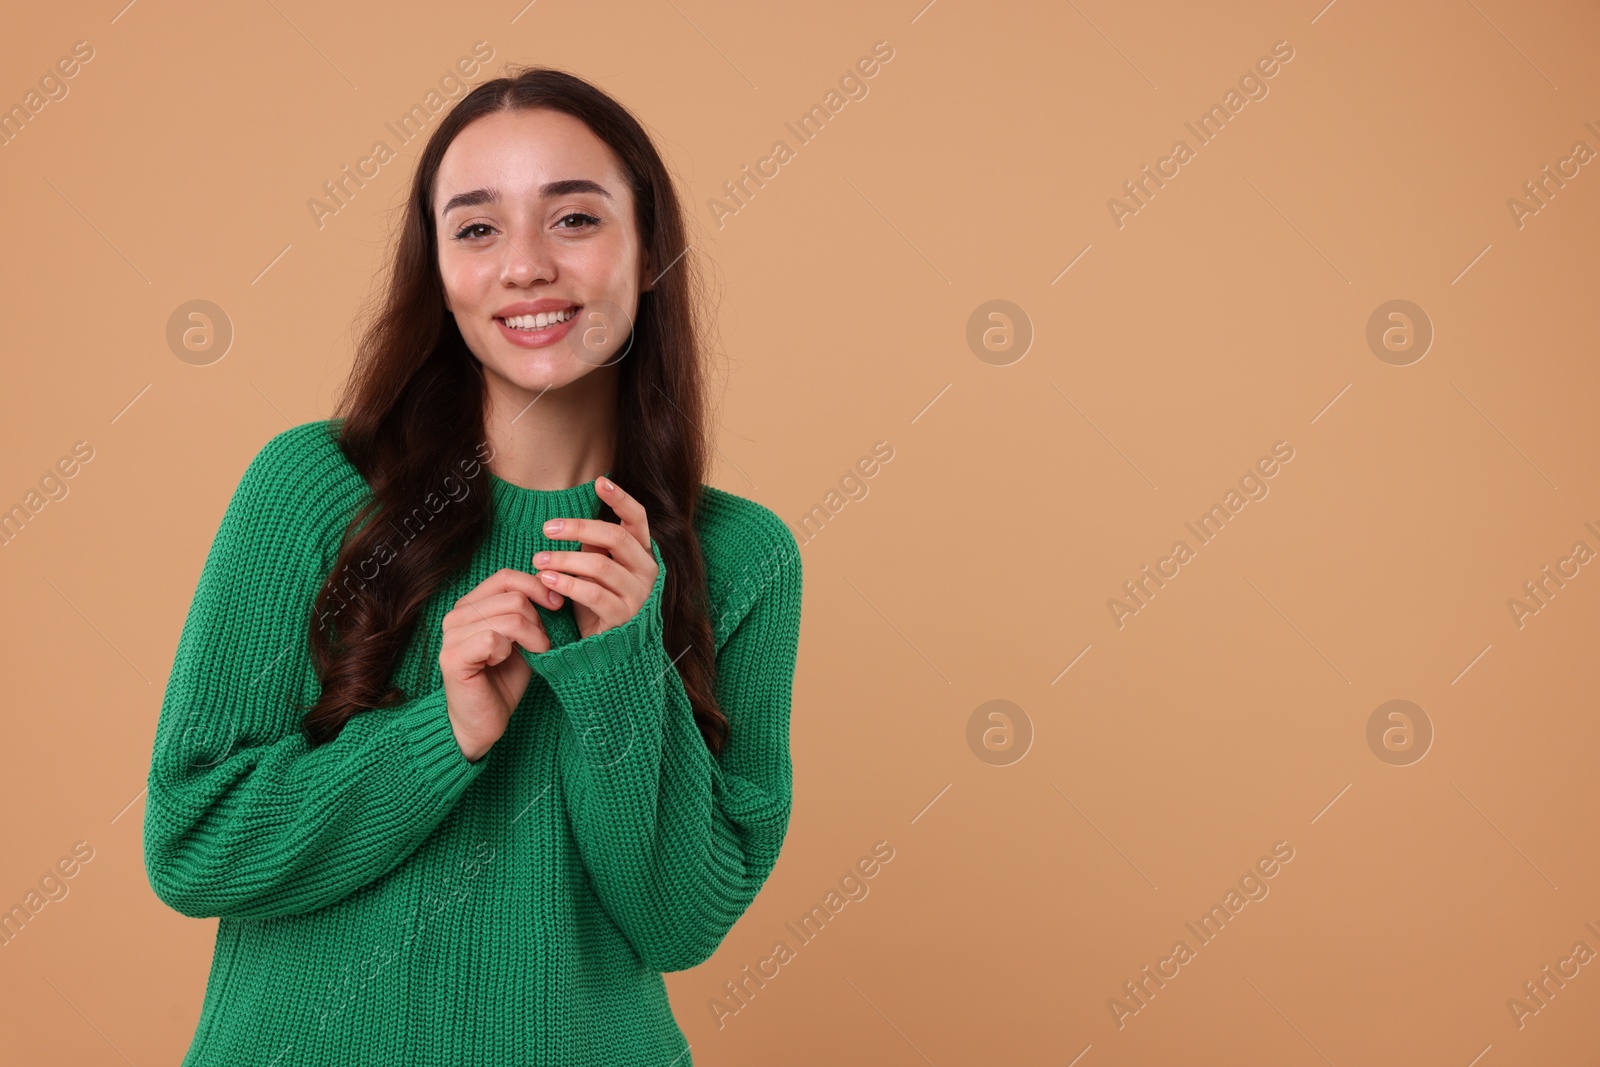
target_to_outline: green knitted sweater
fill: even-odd
[[[290,701],[312,702],[320,690],[306,648],[312,602],[334,561],[343,528],[370,489],[334,443],[335,419],[279,432],[255,455],[225,511],[183,627],[154,738],[144,829],[146,873],[158,898],[187,917],[220,917],[201,1015],[182,1067],[638,1065],[685,1067],[693,1061],[672,1014],[661,973],[705,962],[774,868],[792,811],[789,721],[803,585],[798,547],[788,526],[763,505],[707,485],[696,513],[716,650],[716,696],[731,725],[728,745],[713,758],[699,733],[660,620],[665,561],[644,606],[627,623],[580,638],[569,601],[555,613],[539,606],[553,649],[523,655],[535,671],[505,733],[476,764],[466,760],[450,728],[439,662],[442,617],[458,599],[499,567],[531,571],[534,552],[580,546],[542,534],[547,517],[599,517],[601,504],[592,482],[548,492],[517,487],[486,470],[450,480],[411,515],[392,518],[394,552],[426,521],[470,492],[492,492],[493,526],[474,558],[429,600],[392,678],[408,702],[354,715],[333,742],[312,748]],[[378,560],[353,569],[346,589],[378,575]]]

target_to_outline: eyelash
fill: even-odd
[[[564,216],[559,221],[564,222],[568,219],[577,218],[585,220],[591,224],[598,225],[601,220],[596,217],[583,212],[571,212]],[[471,230],[481,227],[488,228],[486,223],[471,223],[455,233],[453,239],[459,241],[466,239],[465,235]],[[574,229],[577,227],[560,227],[568,229]]]

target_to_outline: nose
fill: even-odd
[[[519,234],[512,234],[502,246],[504,250],[501,273],[503,283],[525,287],[536,281],[553,281],[557,273],[552,243],[539,231],[525,231]]]

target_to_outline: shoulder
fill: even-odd
[[[263,487],[290,489],[306,488],[331,478],[340,479],[350,465],[338,445],[339,421],[334,418],[303,423],[277,433],[260,446],[246,470],[242,482],[258,483]]]
[[[716,641],[719,646],[761,598],[785,598],[797,608],[803,577],[798,543],[789,526],[775,512],[758,502],[710,485],[703,485],[695,522],[706,570],[707,593]]]
[[[277,433],[260,446],[243,473],[228,508],[229,519],[269,523],[298,540],[311,539],[321,556],[331,563],[330,549],[336,550],[343,530],[369,489],[363,476],[355,469],[338,445],[339,419],[326,419],[302,423]]]
[[[722,579],[746,578],[745,570],[767,567],[798,565],[799,550],[795,537],[786,522],[763,504],[716,487],[704,484],[695,522],[709,576],[714,572]]]

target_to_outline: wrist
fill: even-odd
[[[449,714],[450,724],[458,746],[467,762],[476,763],[485,755],[493,743],[493,739],[485,740],[475,735],[471,730],[464,728],[451,710]]]

